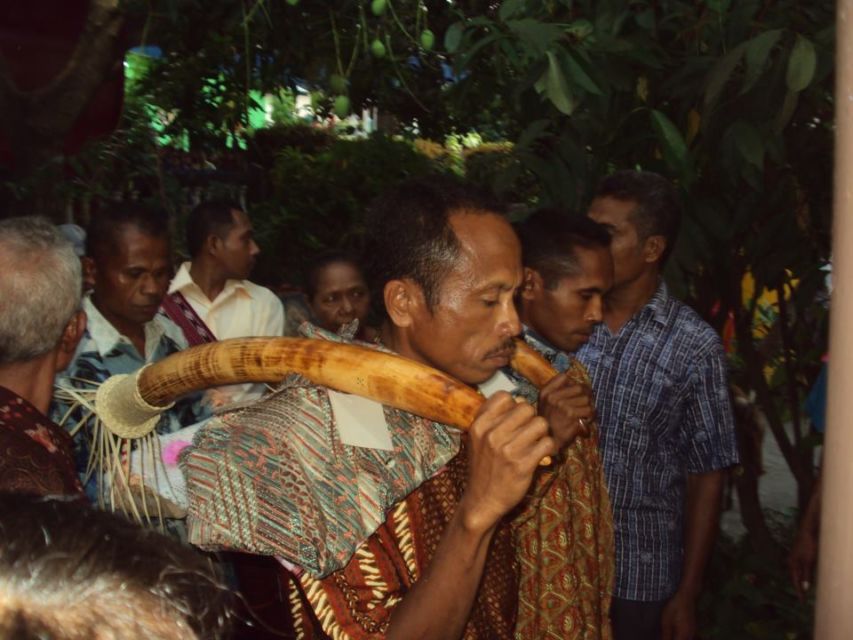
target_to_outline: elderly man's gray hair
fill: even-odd
[[[68,322],[80,307],[82,286],[81,264],[71,244],[53,224],[43,218],[23,217],[0,220],[0,365],[27,361],[47,353],[57,345]]]

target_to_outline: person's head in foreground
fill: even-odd
[[[141,528],[113,514],[87,508],[78,501],[0,494],[0,639],[31,640],[48,638],[58,640],[185,640],[225,638],[228,627],[228,593],[220,583],[207,557],[155,531]]]
[[[613,283],[613,261],[610,254],[610,236],[606,228],[588,218],[557,210],[542,210],[534,213],[517,228],[521,241],[525,276],[520,298],[522,320],[526,325],[554,346],[565,352],[572,352],[588,341],[595,325],[603,320],[603,298]]]
[[[675,245],[681,220],[681,207],[677,191],[673,185],[661,175],[650,172],[623,170],[606,177],[599,185],[588,212],[589,217],[607,227],[612,236],[611,252],[614,260],[614,289],[627,286],[644,277],[655,277],[663,268]]]
[[[382,331],[382,341],[400,354],[442,370],[467,383],[477,384],[489,379],[500,367],[507,365],[513,350],[512,338],[520,332],[520,323],[513,301],[514,294],[522,282],[521,254],[519,242],[512,228],[502,214],[502,208],[472,187],[444,177],[433,176],[403,183],[379,199],[370,210],[365,269],[377,309],[385,319]]]
[[[355,259],[342,253],[325,253],[314,259],[307,270],[305,292],[311,311],[319,326],[329,331],[334,331],[358,318],[360,328],[363,328],[370,310],[370,296],[365,278],[359,265]]]
[[[87,231],[87,261],[94,279],[92,299],[98,310],[122,335],[131,336],[140,331],[143,326],[154,318],[167,291],[172,274],[168,218],[165,212],[133,202],[115,204],[94,216]]]

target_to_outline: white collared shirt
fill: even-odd
[[[87,316],[87,330],[95,348],[102,358],[112,355],[117,351],[130,349],[141,358],[140,364],[154,362],[168,355],[167,350],[161,347],[164,336],[172,341],[180,349],[187,348],[187,343],[183,334],[179,328],[167,318],[158,313],[153,319],[144,325],[145,345],[145,353],[140,354],[131,340],[119,332],[102,314],[95,306],[90,296],[85,296],[82,303],[83,309]]]
[[[270,290],[246,280],[228,280],[219,295],[212,302],[190,276],[190,262],[184,262],[180,267],[169,288],[169,293],[179,291],[218,340],[233,338],[264,336],[276,337],[283,336],[285,321],[283,305],[277,296]],[[246,384],[224,386],[209,392],[208,401],[217,407],[258,399],[265,391],[265,384]]]
[[[169,288],[169,294],[179,290],[217,339],[223,339],[259,336],[282,336],[284,331],[284,312],[282,304],[278,297],[270,290],[246,280],[228,280],[220,294],[212,302],[190,276],[190,262],[184,262],[180,267]]]

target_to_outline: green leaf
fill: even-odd
[[[664,113],[654,109],[650,111],[652,124],[664,148],[665,153],[672,163],[673,160],[680,170],[686,162],[688,155],[687,145],[680,131]]]
[[[651,9],[649,9],[636,14],[635,19],[638,25],[642,28],[649,31],[653,31],[655,27],[655,12]]]
[[[551,123],[551,120],[547,119],[540,119],[529,124],[520,135],[516,143],[517,147],[525,147],[541,137],[547,130]]]
[[[594,95],[603,95],[600,89],[579,63],[574,57],[571,52],[565,50],[561,50],[563,55],[561,57],[569,75],[576,84]]]
[[[459,21],[450,26],[445,33],[444,43],[446,50],[450,53],[455,53],[458,49],[461,42],[465,27],[463,22]]]
[[[544,75],[545,79],[545,93],[554,106],[562,113],[566,115],[571,115],[576,105],[573,95],[564,75],[556,55],[553,51],[547,51],[548,67]]]
[[[789,57],[786,78],[786,83],[789,89],[796,92],[801,91],[807,87],[811,82],[814,76],[817,61],[816,54],[813,44],[807,39],[798,35]]]
[[[726,12],[730,5],[730,0],[706,0],[706,3],[710,10],[720,14]]]
[[[584,39],[594,32],[594,26],[590,21],[585,19],[579,19],[570,23],[566,30],[570,34],[580,40]]]
[[[520,11],[523,7],[525,0],[504,0],[501,4],[498,14],[500,20],[505,22]]]
[[[765,150],[763,142],[757,129],[748,123],[743,121],[737,121],[730,128],[737,150],[746,161],[760,169],[763,169],[763,161]]]
[[[780,134],[788,124],[795,111],[798,104],[799,96],[799,92],[793,91],[789,91],[786,95],[779,113],[774,121],[773,129],[775,133]]]
[[[541,54],[548,50],[552,44],[558,40],[562,35],[562,28],[555,24],[547,23],[532,19],[526,18],[519,20],[509,20],[506,24],[515,35],[530,49],[537,53]]]
[[[777,29],[764,32],[753,38],[748,42],[745,55],[746,63],[746,71],[741,92],[744,93],[750,90],[761,75],[766,65],[766,62],[772,49],[779,39],[781,35],[782,31]]]
[[[741,43],[719,59],[712,69],[709,75],[706,87],[704,104],[706,109],[708,109],[715,104],[725,86],[729,80],[733,72],[740,62],[743,56],[747,43]]]

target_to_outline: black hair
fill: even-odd
[[[87,255],[97,260],[113,251],[115,244],[116,233],[125,226],[132,226],[147,235],[154,237],[169,237],[169,223],[168,214],[162,209],[148,206],[138,202],[126,201],[111,205],[93,216],[86,231],[86,251]]]
[[[351,265],[361,272],[362,270],[359,260],[352,255],[342,251],[327,251],[314,256],[309,262],[304,272],[304,285],[306,297],[311,301],[316,293],[320,272],[329,265],[341,263]]]
[[[680,199],[675,186],[668,180],[659,174],[645,171],[621,170],[606,177],[598,186],[594,197],[610,197],[623,201],[635,202],[637,206],[632,215],[632,221],[636,227],[639,236],[643,240],[653,235],[661,235],[665,237],[666,245],[659,264],[664,265],[676,243],[682,215]]]
[[[459,253],[459,242],[450,224],[451,215],[458,212],[503,215],[504,207],[486,193],[463,181],[443,175],[432,175],[403,182],[381,196],[372,205],[368,214],[364,270],[371,293],[374,309],[381,318],[386,316],[383,301],[383,291],[385,284],[394,279],[410,278],[422,288],[429,309],[433,309],[439,298],[439,285],[451,268]]]
[[[576,251],[578,247],[590,249],[595,248],[609,248],[612,239],[606,227],[584,216],[574,215],[567,211],[550,208],[536,210],[523,222],[515,225],[521,242],[523,264],[539,273],[542,277],[546,288],[555,288],[562,277],[578,275],[579,266]]]
[[[231,596],[209,559],[198,551],[153,530],[143,528],[119,516],[88,507],[77,499],[0,494],[0,596],[0,636],[24,639],[94,637],[113,630],[115,637],[179,638],[226,638],[232,617]]]
[[[223,200],[213,200],[199,203],[189,214],[186,225],[186,240],[188,252],[191,258],[197,257],[202,250],[207,239],[211,235],[215,235],[223,239],[234,224],[233,211],[243,211],[243,207],[231,201]]]

